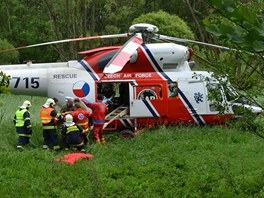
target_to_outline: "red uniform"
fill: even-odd
[[[87,102],[83,100],[84,104],[91,109],[92,109],[92,118],[94,126],[93,131],[93,133],[95,140],[97,143],[101,141],[103,143],[105,142],[102,129],[105,122],[105,117],[108,109],[107,108],[106,104],[101,101],[103,100],[99,100],[98,102],[93,103]]]
[[[89,131],[88,126],[89,128],[89,119],[91,116],[91,115],[88,111],[81,109],[83,108],[79,108],[77,109],[73,112],[71,114],[73,118],[73,121],[77,124],[82,127],[84,132],[85,132],[87,135]]]

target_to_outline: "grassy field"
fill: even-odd
[[[56,153],[42,150],[42,135],[40,121],[38,116],[39,110],[46,100],[45,98],[20,96],[1,95],[0,120],[0,197],[24,198],[33,197],[131,197],[167,197],[264,197],[264,140],[250,132],[233,129],[221,128],[217,126],[204,128],[194,127],[161,128],[154,130],[148,130],[144,133],[138,135],[133,139],[123,139],[115,133],[106,134],[107,146],[91,145],[87,152],[93,155],[92,159],[79,161],[73,166],[53,161],[67,153],[63,151]],[[25,99],[32,101],[33,106],[31,110],[33,130],[32,145],[23,152],[16,152],[16,146],[17,138],[12,120],[15,112]]]

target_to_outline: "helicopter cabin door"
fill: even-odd
[[[162,86],[159,84],[145,84],[145,83],[140,85],[134,84],[129,84],[130,100],[130,116],[133,117],[163,117],[167,115],[167,101],[163,100],[162,90]]]
[[[198,81],[192,80],[188,82],[185,84],[184,82],[183,84],[181,88],[181,89],[186,97],[190,103],[190,104],[188,107],[190,108],[189,111],[192,115],[195,111],[196,114],[207,114],[207,98],[205,92],[205,88],[206,86],[204,82],[202,81]],[[191,90],[190,88],[191,86]],[[194,110],[191,110],[192,109]]]

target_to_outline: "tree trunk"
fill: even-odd
[[[49,0],[44,0],[45,3],[47,7],[49,16],[52,22],[52,24],[51,29],[52,27],[54,34],[55,32],[55,36],[57,40],[61,40],[62,39],[60,35],[61,31],[60,31],[56,15],[55,14],[50,3],[49,4]],[[65,53],[65,50],[64,50],[62,45],[59,45],[54,48],[59,52],[60,56],[60,59],[63,60],[67,60],[67,53]]]
[[[95,22],[96,24],[95,17],[95,12],[96,4],[96,0],[92,0],[91,14],[90,29],[91,35],[94,35],[95,31]],[[93,44],[92,43],[94,42],[90,42],[90,48],[93,48]]]
[[[11,31],[11,27],[10,18],[10,14],[9,9],[7,5],[5,5],[6,9],[7,18],[8,30],[10,33]]]
[[[80,16],[81,20],[81,27],[82,37],[86,37],[87,23],[87,19],[86,14],[87,16],[87,4],[86,0],[81,0],[80,8],[81,18]],[[86,42],[88,41],[83,41],[81,46],[81,50],[87,49],[86,48]]]
[[[205,42],[203,31],[201,27],[197,18],[196,17],[194,10],[191,5],[189,1],[190,0],[184,0],[185,3],[190,12],[195,24],[200,36],[201,41],[204,42]]]

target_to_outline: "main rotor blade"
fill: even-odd
[[[184,39],[173,37],[171,37],[163,35],[156,35],[158,39],[164,39],[172,41],[180,42],[185,43],[190,43],[202,45],[208,46],[221,49],[230,50],[236,51],[238,50],[230,48],[223,46],[218,45],[202,42],[196,41],[194,40]]]
[[[241,52],[245,53],[249,55],[258,56],[258,54],[257,53],[253,53],[249,51],[245,50],[241,50],[227,47],[213,44],[209,43],[201,42],[193,40],[184,39],[173,37],[162,35],[158,35],[156,34],[154,38],[157,39],[173,41],[185,43],[191,43],[201,45],[212,47],[216,48],[221,49],[237,52],[238,52],[242,53]],[[264,56],[259,55],[263,58],[264,58]]]
[[[130,59],[132,55],[138,48],[143,42],[143,40],[141,34],[136,34],[128,41],[125,44],[116,54],[109,62],[104,69],[103,73],[115,73],[121,71],[125,65]]]
[[[61,43],[72,42],[78,41],[91,40],[97,39],[114,38],[119,38],[123,37],[125,38],[130,36],[130,34],[126,33],[121,34],[106,35],[98,36],[94,36],[84,37],[69,39],[54,41],[42,43],[36,44],[25,46],[18,47],[16,48],[12,48],[8,49],[0,50],[0,53],[6,52],[14,50],[18,50],[22,49],[35,47],[48,45]]]

